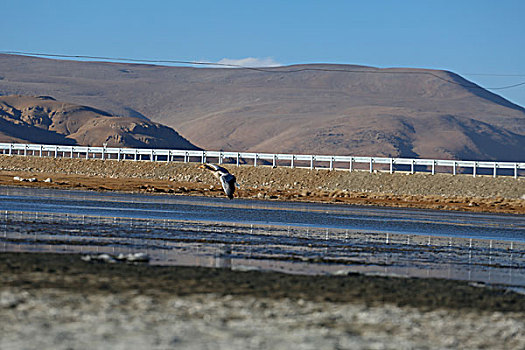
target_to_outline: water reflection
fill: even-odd
[[[143,252],[151,256],[151,264],[218,267],[238,270],[255,269],[280,271],[301,274],[344,274],[356,272],[371,274],[419,277],[434,277],[519,286],[525,286],[525,244],[520,242],[452,237],[445,237],[362,231],[352,229],[301,227],[275,225],[237,224],[217,222],[162,219],[149,219],[5,211],[0,216],[0,222],[3,232],[0,238],[0,251],[31,251],[72,252],[86,254],[113,254]]]

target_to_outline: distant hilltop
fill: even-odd
[[[31,96],[9,95],[0,97],[0,142],[14,142],[45,143],[71,145],[88,145],[99,146],[103,145],[123,147],[175,148],[180,149],[198,149],[171,128],[150,121],[135,117],[118,117],[94,108],[58,101],[50,96]]]
[[[522,161],[525,157],[525,109],[448,71],[402,68],[380,69],[372,67],[322,64],[267,68],[262,71],[241,69],[174,67],[119,63],[66,61],[14,55],[0,55],[0,94],[51,96],[59,101],[91,106],[115,115],[137,118],[144,121],[160,123],[174,129],[194,145],[209,150],[250,151],[277,153],[318,154],[476,160]]]

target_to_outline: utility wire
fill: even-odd
[[[162,63],[195,65],[210,66],[214,66],[243,69],[268,73],[293,73],[309,71],[335,72],[352,73],[394,74],[406,74],[429,75],[448,83],[470,88],[475,88],[489,90],[500,90],[512,88],[525,85],[525,81],[516,84],[499,87],[481,87],[474,83],[468,84],[460,83],[440,76],[432,72],[426,71],[405,70],[401,71],[395,71],[380,69],[345,69],[306,67],[290,69],[284,69],[280,67],[263,68],[259,67],[249,67],[235,64],[231,64],[196,61],[174,60],[165,60],[139,59],[116,57],[91,56],[85,55],[75,55],[53,54],[16,51],[0,51],[3,54],[11,54],[44,57],[69,58],[120,61],[138,63]],[[496,75],[499,76],[525,76],[525,75]],[[479,74],[476,73],[467,75],[493,75],[491,74]]]
[[[485,76],[504,77],[525,77],[525,74],[504,74],[486,73],[462,73],[462,75],[471,76]]]

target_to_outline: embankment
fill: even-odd
[[[225,166],[236,175],[240,187],[236,193],[236,197],[245,198],[343,203],[357,205],[370,205],[468,211],[525,214],[525,178],[480,176],[437,174],[378,173],[300,169],[242,166]],[[15,185],[103,191],[117,191],[194,195],[223,196],[222,190],[216,178],[193,163],[136,162],[132,161],[96,160],[10,156],[1,155],[0,160],[0,185]],[[25,179],[35,178],[34,182],[15,180],[15,176]],[[49,178],[51,182],[43,182]]]

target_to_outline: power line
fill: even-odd
[[[116,57],[93,56],[83,55],[74,55],[56,54],[14,51],[0,51],[3,54],[11,54],[44,57],[69,58],[102,60],[130,62],[137,63],[162,63],[196,65],[235,68],[268,73],[295,73],[309,71],[338,72],[347,73],[361,73],[384,74],[406,74],[429,75],[448,83],[470,88],[475,88],[489,90],[500,90],[512,88],[525,85],[525,82],[499,87],[481,87],[474,83],[468,84],[460,83],[440,76],[432,72],[426,71],[405,70],[401,71],[395,71],[379,69],[340,69],[332,68],[304,67],[292,69],[284,69],[281,67],[266,68],[256,67],[250,67],[234,64],[217,63],[211,62],[196,61],[176,60],[140,59]],[[491,75],[493,74],[473,73],[467,75]],[[525,75],[494,75],[497,76],[525,76]]]
[[[462,75],[471,76],[484,76],[503,77],[525,77],[525,74],[505,74],[487,73],[462,73]]]

